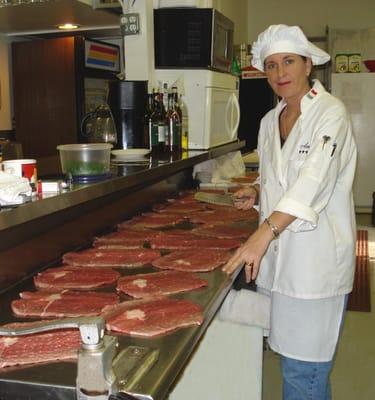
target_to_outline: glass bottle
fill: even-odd
[[[158,152],[163,152],[165,149],[165,144],[167,132],[167,125],[166,112],[163,103],[163,97],[162,93],[155,93],[155,103],[156,101],[155,107],[153,125],[153,129],[157,131],[158,139],[158,143],[152,149]]]
[[[181,114],[177,102],[178,98],[177,97],[177,92],[172,92],[168,97],[168,105],[169,103],[167,116],[168,124],[168,139],[167,144],[168,150],[172,152],[175,151],[179,151],[181,148],[181,126],[182,128],[181,119]]]
[[[146,145],[147,143],[150,150],[151,150],[158,145],[158,132],[154,123],[155,118],[154,99],[154,94],[149,93],[147,99],[145,114],[144,123],[144,138]]]
[[[189,125],[188,116],[188,112],[186,104],[182,101],[182,97],[180,94],[179,99],[179,107],[181,111],[182,128],[181,137],[181,148],[184,153],[188,150],[188,135]]]

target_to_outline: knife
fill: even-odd
[[[202,192],[199,192],[195,193],[194,198],[199,201],[218,205],[229,206],[234,206],[234,202],[233,198],[231,194],[222,194],[212,193]]]

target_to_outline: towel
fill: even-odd
[[[196,178],[199,174],[203,173],[211,175],[211,183],[219,183],[230,182],[230,179],[237,176],[241,176],[245,175],[245,165],[243,161],[241,153],[238,151],[236,152],[232,152],[214,159],[203,162],[194,166],[193,173],[193,177]]]
[[[226,321],[237,322],[237,323],[260,327],[267,331],[270,325],[270,297],[266,295],[249,290],[243,289],[238,291],[231,289],[228,294],[222,305],[218,315],[219,319]]]
[[[26,197],[32,196],[32,189],[28,179],[26,178],[16,176],[0,171],[0,206],[8,205],[21,204],[25,202]]]

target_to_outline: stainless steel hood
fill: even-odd
[[[25,36],[37,34],[46,34],[56,32],[61,32],[55,27],[59,24],[70,22],[80,25],[79,31],[101,31],[105,32],[115,29],[119,31],[119,15],[122,11],[118,8],[98,9],[93,9],[91,0],[49,0],[49,1],[0,7],[0,35],[13,36]],[[102,36],[108,36],[106,33]]]

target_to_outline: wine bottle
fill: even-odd
[[[154,123],[155,118],[154,99],[154,95],[151,93],[149,93],[146,105],[145,115],[144,122],[144,136],[145,142],[148,146],[151,151],[154,147],[158,145],[158,135],[157,130]]]
[[[167,132],[167,126],[166,113],[163,102],[163,94],[161,93],[156,94],[155,116],[153,126],[157,130],[158,138],[158,143],[155,147],[156,152],[164,152],[165,148],[165,144]]]
[[[173,152],[174,151],[179,151],[181,148],[181,116],[180,111],[177,104],[177,92],[173,92],[169,95],[168,102],[169,106],[168,107],[167,117],[168,123],[168,139],[166,143],[169,151]]]
[[[182,151],[187,151],[188,149],[188,135],[189,127],[188,112],[187,107],[182,98],[182,94],[179,97],[179,107],[181,111],[181,119],[182,123],[181,136],[181,147]]]

